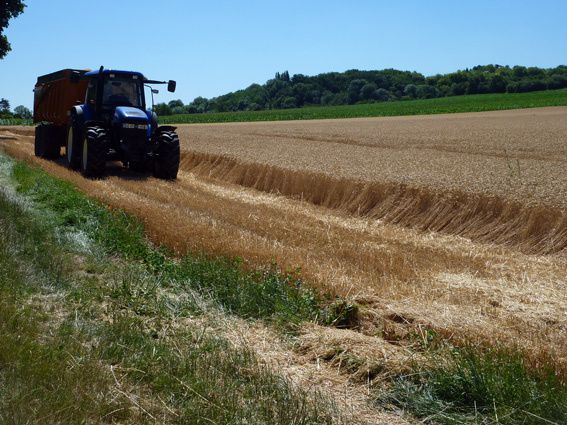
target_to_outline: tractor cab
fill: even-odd
[[[87,86],[84,104],[76,105],[70,113],[77,131],[72,131],[67,142],[67,159],[72,169],[81,167],[85,175],[100,175],[104,167],[104,160],[93,161],[98,158],[121,161],[129,168],[142,171],[152,168],[155,175],[164,178],[176,178],[179,162],[179,143],[174,127],[164,126],[158,127],[156,114],[152,110],[146,109],[144,87],[149,84],[168,84],[168,91],[175,91],[175,81],[156,81],[147,79],[139,72],[105,69],[101,68],[97,71],[90,71],[83,74],[80,78],[87,81]],[[91,150],[99,152],[92,155],[93,160],[89,162],[88,147],[90,141]],[[79,132],[82,136],[82,143],[74,140]]]

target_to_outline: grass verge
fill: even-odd
[[[433,367],[425,368],[417,367],[414,373],[395,378],[388,391],[382,392],[378,399],[379,404],[389,404],[410,412],[426,423],[451,424],[562,424],[567,423],[567,385],[559,380],[552,370],[534,370],[527,366],[522,355],[516,352],[498,349],[480,350],[476,347],[466,347],[457,349],[453,348],[449,353],[435,353],[432,358]]]
[[[287,326],[310,320],[334,321],[333,309],[322,309],[317,295],[305,287],[296,273],[284,273],[273,265],[263,270],[246,271],[239,259],[211,258],[205,255],[188,256],[178,261],[169,256],[166,250],[153,247],[145,238],[143,226],[139,221],[120,210],[111,209],[87,197],[75,189],[71,184],[52,177],[43,171],[18,162],[13,168],[13,177],[18,186],[18,190],[33,199],[39,207],[52,212],[55,226],[71,226],[83,232],[104,248],[107,255],[119,255],[127,260],[141,262],[150,271],[180,283],[188,289],[197,290],[213,299],[231,313],[247,318],[258,318],[272,320]]]
[[[203,258],[195,270],[195,264],[178,264],[150,246],[144,239],[140,224],[120,211],[110,210],[86,198],[69,185],[21,164],[15,164],[12,177],[19,186],[20,194],[13,193],[5,186],[0,192],[0,335],[0,423],[176,423],[199,424],[223,423],[326,424],[342,422],[331,403],[316,393],[307,394],[264,366],[249,349],[236,347],[211,331],[222,312],[192,288],[217,287],[206,280],[217,272],[217,279],[240,278],[249,284],[262,285],[264,276],[249,275],[240,270],[216,269],[215,262]],[[275,306],[283,300],[269,302],[268,312],[253,310],[250,314],[267,318],[286,317],[288,310]],[[211,288],[212,298],[225,304],[227,299]],[[237,302],[232,309],[246,316],[247,309]],[[304,314],[296,307],[291,309],[298,318]],[[7,159],[0,157],[5,172]],[[224,284],[229,287],[233,282],[225,279]],[[119,251],[122,242],[126,251]]]
[[[160,117],[160,122],[164,124],[241,122],[263,121],[298,120],[375,117],[435,114],[466,112],[474,112],[554,106],[567,106],[567,89],[557,90],[512,94],[490,94],[457,96],[420,100],[397,101],[368,104],[310,107],[280,110],[273,110],[173,115]]]

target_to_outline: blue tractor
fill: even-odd
[[[152,171],[155,177],[171,180],[177,177],[180,159],[180,146],[176,128],[171,126],[158,126],[156,113],[146,107],[144,86],[150,87],[152,95],[158,91],[147,85],[154,84],[167,84],[168,91],[175,92],[176,82],[147,80],[140,72],[113,70],[101,68],[97,71],[65,70],[39,77],[35,88],[34,121],[41,123],[36,128],[36,155],[48,158],[58,156],[62,145],[66,145],[66,158],[68,166],[73,169],[79,169],[86,177],[99,177],[105,174],[107,161],[120,161],[127,167],[136,171]]]

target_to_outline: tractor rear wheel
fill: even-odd
[[[94,126],[86,128],[86,134],[83,141],[81,156],[81,170],[83,175],[87,177],[99,177],[104,174],[106,166],[107,142],[107,137],[106,132],[103,128]]]
[[[66,149],[66,160],[68,167],[75,170],[80,168],[81,164],[81,141],[82,143],[80,129],[72,119],[69,123],[67,130]]]
[[[178,135],[175,131],[167,131],[163,130],[158,135],[158,143],[157,156],[154,161],[154,176],[161,179],[174,180],[177,178],[180,160],[180,147]]]

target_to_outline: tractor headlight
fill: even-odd
[[[132,129],[140,129],[145,130],[149,127],[148,126],[147,124],[140,124],[124,123],[123,126],[123,128]]]

